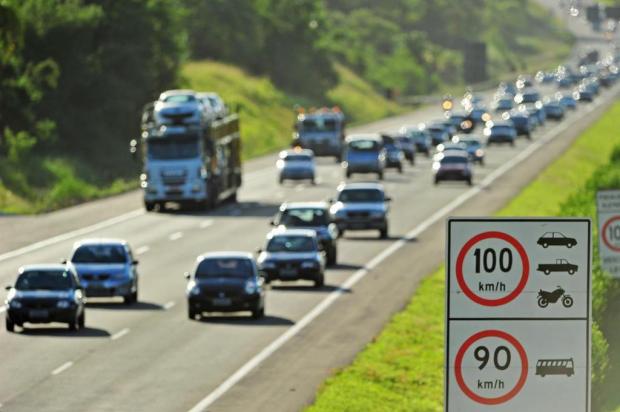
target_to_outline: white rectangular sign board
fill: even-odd
[[[589,219],[477,218],[450,218],[447,225],[446,352],[445,409],[453,412],[516,411],[590,411],[591,253],[591,223]]]
[[[597,193],[598,234],[599,242],[599,255],[602,267],[606,271],[614,278],[620,278],[620,190],[604,190]]]

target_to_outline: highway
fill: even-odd
[[[419,155],[415,166],[406,168],[402,176],[391,170],[385,177],[386,192],[392,197],[389,240],[379,240],[373,232],[348,233],[339,243],[339,266],[326,272],[326,287],[316,291],[309,283],[273,284],[267,294],[266,317],[256,322],[245,314],[209,317],[195,322],[187,319],[184,272],[191,269],[198,254],[219,250],[253,251],[262,246],[269,221],[282,201],[324,200],[334,195],[336,186],[344,179],[342,169],[330,159],[320,159],[318,184],[277,184],[274,155],[247,162],[238,204],[223,205],[208,213],[147,213],[142,210],[139,191],[37,217],[0,217],[0,284],[11,285],[20,264],[54,262],[67,258],[74,241],[86,237],[114,237],[128,239],[140,262],[140,302],[132,307],[100,299],[87,304],[86,328],[76,334],[56,325],[32,327],[21,333],[0,332],[0,411],[168,411],[297,410],[310,403],[321,382],[337,367],[343,367],[380,331],[385,322],[409,300],[420,280],[443,261],[444,218],[450,215],[488,215],[502,206],[542,169],[570,145],[571,141],[615,99],[619,90],[617,85],[560,123],[549,121],[535,132],[532,142],[520,138],[516,147],[496,146],[488,149],[485,167],[475,167],[474,188],[456,182],[433,186],[430,160]],[[426,107],[409,114],[354,128],[349,132],[395,130],[405,123],[413,124],[441,117],[438,107]],[[357,174],[352,181],[368,178]]]

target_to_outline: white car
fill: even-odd
[[[214,114],[216,119],[222,119],[228,115],[228,108],[223,100],[217,93],[213,92],[202,92],[198,94],[198,97],[205,105],[210,104],[210,109]]]
[[[197,97],[195,92],[191,90],[170,90],[160,94],[159,98],[154,105],[154,120],[158,126],[165,125],[176,125],[180,124],[187,125],[191,124],[202,125],[206,122],[205,110],[203,105]]]
[[[314,154],[311,150],[305,149],[296,149],[292,150],[287,150],[280,152],[276,165],[278,172],[278,179],[281,184],[286,180],[310,180],[312,184],[315,184],[315,165]]]

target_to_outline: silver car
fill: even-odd
[[[338,194],[330,209],[330,213],[339,230],[340,236],[347,230],[379,230],[381,239],[388,238],[388,214],[389,208],[387,203],[392,200],[384,194],[384,190],[382,185],[377,183],[352,183],[348,184],[343,184],[338,187]]]
[[[306,149],[296,149],[294,150],[288,150],[280,152],[276,165],[278,172],[278,179],[281,184],[286,180],[309,180],[313,184],[315,184],[315,171],[316,169],[313,151]]]

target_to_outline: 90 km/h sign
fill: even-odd
[[[526,410],[563,411],[589,411],[590,399],[590,221],[582,219],[477,219],[455,218],[449,220],[447,230],[446,391],[446,411],[522,411]]]

